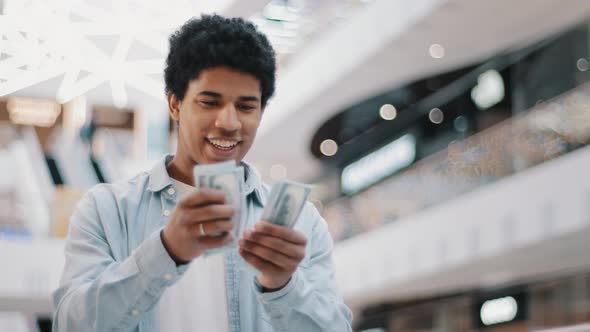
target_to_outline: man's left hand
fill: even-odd
[[[260,271],[262,275],[258,276],[258,282],[266,288],[273,289],[279,289],[286,285],[302,260],[305,255],[305,248],[307,241],[306,237],[301,233],[292,229],[281,226],[275,225],[265,221],[260,221],[255,225],[253,230],[249,230],[245,232],[243,237],[240,241],[240,254],[245,260]]]

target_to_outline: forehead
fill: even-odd
[[[227,67],[214,67],[202,71],[197,78],[190,80],[187,89],[187,94],[196,95],[203,91],[209,91],[218,93],[225,97],[232,97],[255,96],[260,98],[261,94],[261,88],[259,80],[253,75],[237,71]]]

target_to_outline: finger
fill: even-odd
[[[228,233],[223,234],[225,235],[214,237],[210,236],[204,237],[199,238],[199,243],[206,249],[212,249],[222,247],[228,244],[232,241],[233,241],[233,236]]]
[[[190,224],[194,224],[214,220],[224,219],[228,219],[232,218],[235,212],[235,208],[231,205],[227,204],[212,204],[196,208],[191,208],[187,210],[184,210],[183,214],[181,218],[181,223]]]
[[[191,234],[197,237],[210,236],[219,236],[219,234],[224,233],[230,232],[233,228],[234,224],[231,220],[227,219],[220,219],[222,220],[209,221],[191,225]],[[201,229],[201,223],[203,226],[203,230],[206,234],[202,234]]]
[[[298,261],[300,261],[304,258],[305,254],[305,247],[301,245],[296,245],[290,242],[285,241],[279,238],[270,236],[259,232],[253,232],[249,230],[244,233],[244,239],[261,245],[280,252],[285,255],[290,257]]]
[[[204,205],[209,204],[225,204],[225,194],[220,190],[209,188],[200,188],[185,197],[179,201],[178,205],[186,208]]]
[[[285,255],[280,252],[276,251],[264,246],[255,243],[250,241],[244,240],[240,240],[240,248],[252,254],[285,270],[294,270],[299,262],[290,257]]]
[[[301,233],[295,230],[281,226],[270,223],[262,220],[254,225],[254,232],[258,232],[272,236],[281,238],[286,241],[293,243],[293,244],[304,245],[307,243],[306,237]]]
[[[272,263],[258,257],[252,253],[251,253],[241,248],[239,250],[240,255],[250,264],[260,271],[271,271],[269,272],[281,271],[282,269]]]

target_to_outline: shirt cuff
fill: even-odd
[[[257,296],[259,301],[268,309],[270,313],[276,309],[281,310],[290,308],[290,304],[298,298],[298,294],[303,285],[303,281],[298,270],[297,269],[287,284],[279,290],[272,292],[262,292],[258,285],[255,276],[253,281]]]
[[[164,246],[160,237],[160,233],[162,229],[159,229],[150,235],[135,251],[134,256],[138,267],[141,272],[146,278],[148,289],[153,294],[159,293],[161,289],[175,283],[184,273],[189,268],[190,264],[178,266],[170,256]]]
[[[159,233],[160,234],[160,238],[163,245],[169,255],[175,263],[178,266],[185,265],[191,262],[189,261],[185,261],[179,258],[172,254],[168,247],[167,247],[163,237],[163,229],[161,229]]]
[[[282,286],[277,288],[267,288],[264,286],[259,282],[257,277],[255,278],[254,279],[255,285],[258,291],[262,293],[266,293],[275,292],[280,290],[284,288],[290,282],[291,278]]]

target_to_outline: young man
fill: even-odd
[[[251,24],[239,18],[228,19],[217,16],[204,16],[189,21],[171,36],[165,78],[170,116],[178,123],[178,142],[175,155],[166,157],[149,171],[124,182],[99,185],[89,191],[81,201],[72,217],[66,248],[66,264],[59,288],[54,295],[55,308],[54,331],[298,331],[351,331],[351,314],[336,291],[331,253],[333,245],[325,223],[313,206],[307,203],[293,230],[258,220],[270,193],[253,167],[242,161],[253,141],[267,102],[274,92],[275,70],[274,52],[267,39]],[[245,187],[248,230],[239,241],[239,248],[222,254],[203,257],[204,250],[222,247],[231,241],[233,207],[225,203],[223,193],[215,190],[194,190],[192,172],[194,165],[234,160],[245,167]],[[258,277],[240,268],[246,261],[262,272]]]

